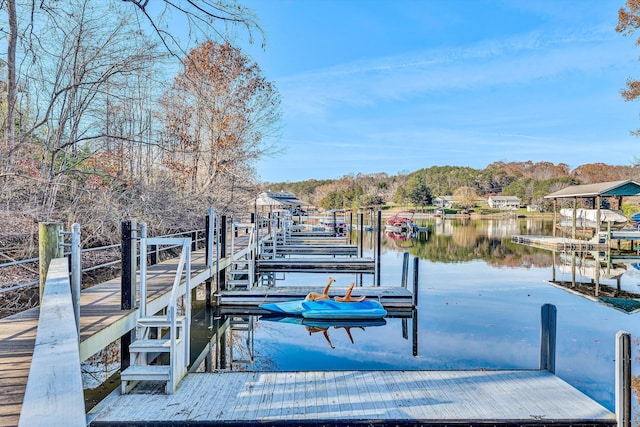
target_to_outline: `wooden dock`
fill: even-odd
[[[39,309],[37,307],[0,320],[0,427],[18,425],[18,423],[33,353],[39,316]],[[121,310],[121,280],[117,278],[83,290],[80,297],[80,360],[85,360],[110,343],[119,338],[134,327],[138,314],[138,309]],[[159,264],[149,267],[148,283],[149,308],[151,312],[166,304],[171,288],[172,280],[178,260],[172,259]],[[206,268],[204,250],[192,252],[192,287],[201,284],[209,274]],[[228,259],[221,262],[221,268],[227,267]]]
[[[562,237],[544,236],[515,235],[510,239],[514,243],[521,244],[548,250],[559,251],[600,251],[609,249],[608,243],[603,243]]]
[[[256,307],[260,304],[267,302],[279,302],[291,300],[302,299],[311,291],[320,292],[324,284],[314,286],[304,286],[292,287],[288,286],[278,287],[255,287],[250,290],[226,290],[219,293],[219,302],[221,306],[243,306]],[[354,288],[353,292],[353,296],[359,296],[364,295],[371,299],[379,300],[384,307],[413,308],[413,293],[407,289],[400,286],[392,287],[383,287],[363,286]],[[343,296],[348,288],[347,286],[337,287],[332,286],[329,293],[331,297],[338,295]]]
[[[340,255],[355,256],[358,252],[358,247],[355,245],[322,244],[321,244],[286,244],[277,246],[277,254],[288,255],[294,254],[297,255]]]
[[[170,425],[185,426],[268,424],[273,425],[451,425],[496,425],[613,426],[616,422],[612,413],[547,371],[410,371],[228,372],[188,374],[172,395],[162,394],[148,383],[133,394],[121,395],[118,389],[89,413],[92,426]],[[40,309],[36,308],[0,320],[0,426],[14,426],[18,424],[33,352]],[[121,310],[121,285],[120,278],[83,290],[80,297],[80,360],[85,360],[135,327],[139,313],[137,309]],[[174,259],[149,267],[147,277],[147,312],[156,312],[167,305],[178,260]],[[360,287],[354,294],[379,298],[387,306],[408,306],[413,297],[410,291],[402,288]],[[204,250],[191,252],[191,288],[195,288],[217,272],[205,265]],[[282,287],[242,291],[245,301],[253,291],[263,300],[270,291],[272,298],[288,299],[309,290]],[[221,300],[239,297],[225,291],[218,294]],[[220,261],[219,268],[224,270],[230,263],[229,257]],[[332,289],[336,294],[347,290],[342,288]]]
[[[171,426],[322,425],[335,426],[358,425],[392,426],[403,425],[453,426],[616,426],[615,415],[548,371],[530,370],[484,371],[319,371],[297,372],[233,372],[188,374],[173,395],[143,393],[124,395],[114,392],[89,413],[92,427],[133,425],[138,426]]]
[[[355,273],[374,273],[375,269],[375,260],[372,258],[359,258],[351,257],[347,258],[309,257],[304,258],[289,258],[266,260],[257,260],[256,265],[257,271],[262,272],[323,272],[328,273],[337,271]]]

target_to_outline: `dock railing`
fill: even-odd
[[[20,427],[46,426],[61,425],[75,427],[86,426],[86,419],[79,350],[79,342],[73,306],[67,259],[63,258],[56,258],[51,261],[46,276],[33,355],[19,422]]]

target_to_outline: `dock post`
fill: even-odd
[[[135,283],[137,253],[136,249],[137,225],[136,220],[121,222],[122,243],[121,250],[121,310],[127,310],[132,309],[135,305],[136,300],[135,293],[136,290]],[[134,340],[135,329],[123,334],[120,340],[121,354],[120,362],[121,372],[130,366],[130,355],[129,346]]]
[[[141,317],[145,317],[147,314],[147,289],[146,285],[147,271],[147,227],[145,222],[141,222],[139,230],[140,232],[140,248],[139,271],[140,276],[139,285],[140,298],[139,305],[139,313]],[[135,280],[134,282],[134,288],[135,286]]]
[[[352,242],[352,233],[351,235],[353,228],[353,213],[351,210],[349,213],[349,220],[348,237],[348,244],[351,244]]]
[[[379,209],[377,212],[377,228],[376,226],[377,232],[376,248],[375,261],[375,266],[376,286],[380,287],[380,269],[381,247],[381,235],[382,213]]]
[[[71,290],[72,300],[78,336],[80,340],[80,297],[82,277],[81,256],[81,241],[80,226],[77,222],[72,225],[71,246]]]
[[[418,312],[416,308],[412,308],[412,339],[413,337],[412,354],[415,358],[419,355],[418,336]]]
[[[358,226],[359,224],[358,237],[359,241],[358,246],[358,255],[361,259],[363,256],[363,249],[364,243],[363,245],[364,237],[364,213],[359,213],[358,216]]]
[[[333,219],[333,236],[336,237],[338,236],[337,229],[337,216],[335,210],[332,215]]]
[[[615,359],[615,411],[618,427],[631,427],[631,357],[630,334],[624,331],[620,331],[616,334]]]
[[[217,249],[219,253],[219,258],[225,258],[227,255],[226,251],[227,235],[227,215],[222,215],[220,219],[220,227],[219,231],[220,235],[219,238],[219,248]],[[218,271],[218,292],[226,288],[226,273],[224,269],[222,271]],[[233,256],[233,254],[230,255]]]
[[[205,219],[206,246],[205,253],[206,265],[209,271],[209,278],[205,281],[206,307],[211,307],[212,282],[213,264],[213,241],[215,233],[215,227],[214,229],[215,220],[214,216],[216,211],[210,208],[207,212]]]
[[[135,293],[136,289],[135,282],[137,258],[136,242],[137,234],[137,224],[135,220],[122,222],[121,227],[122,239],[121,260],[121,310],[128,310],[135,307],[136,299]]]
[[[415,256],[413,260],[413,303],[414,307],[418,307],[418,296],[419,284],[418,286],[419,278],[419,257]]]
[[[551,304],[544,304],[541,309],[541,320],[540,343],[540,362],[539,369],[548,371],[555,374],[556,337],[556,326],[557,310],[555,306]]]
[[[403,255],[402,273],[401,282],[401,286],[404,288],[408,287],[407,286],[408,273],[409,265],[409,256],[410,256],[409,252],[404,252]]]
[[[40,304],[44,293],[45,282],[51,259],[64,257],[64,251],[62,246],[60,246],[60,234],[63,228],[63,223],[45,223],[39,223],[39,276],[40,280],[39,297]]]

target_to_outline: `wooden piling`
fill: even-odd
[[[375,263],[375,268],[376,286],[380,286],[380,269],[381,247],[381,239],[382,217],[382,213],[379,209],[377,212],[376,240]]]
[[[219,237],[219,246],[217,250],[219,254],[219,258],[225,258],[227,255],[226,247],[227,241],[227,216],[223,214],[220,218]],[[226,288],[226,273],[225,269],[221,269],[223,270],[218,271],[218,291],[222,290]]]
[[[414,307],[418,307],[418,296],[419,284],[418,286],[419,278],[419,257],[414,257],[413,262],[413,303]]]
[[[127,221],[121,223],[122,242],[121,249],[121,309],[126,310],[134,308],[136,304],[136,290],[137,244],[136,240],[137,236],[137,224],[135,220]]]
[[[409,252],[404,252],[403,255],[402,273],[401,282],[401,286],[404,288],[408,287],[407,286],[408,275],[409,263],[409,256],[410,256]]]
[[[631,427],[631,348],[630,335],[628,332],[620,331],[616,334],[615,381],[615,411],[618,427]]]
[[[540,343],[540,363],[539,368],[555,374],[556,337],[556,324],[557,310],[555,306],[551,304],[544,304],[541,308],[541,320]]]
[[[42,299],[44,292],[44,288],[48,269],[52,259],[64,257],[64,253],[63,248],[59,245],[60,241],[60,234],[63,229],[63,223],[51,223],[45,222],[43,223],[39,223],[39,274],[40,282],[39,293],[40,303],[42,303]]]

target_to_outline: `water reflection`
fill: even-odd
[[[640,276],[640,266],[635,262],[625,262],[612,258],[610,254],[599,252],[577,252],[573,251],[556,254],[558,262],[554,264],[550,283],[563,289],[580,295],[592,301],[597,302],[629,314],[640,312],[640,291],[637,285],[633,286],[633,276]],[[625,280],[626,276],[632,280]]]
[[[500,219],[479,220],[463,219],[447,219],[438,218],[420,222],[420,226],[429,228],[428,239],[421,236],[415,236],[399,244],[399,240],[386,237],[382,246],[388,250],[405,251],[424,260],[443,263],[467,262],[475,260],[483,260],[494,266],[513,267],[547,267],[552,265],[553,259],[550,252],[540,249],[515,244],[511,242],[510,237],[516,234],[542,234],[551,232],[551,222],[542,220]],[[373,249],[372,238],[364,240]]]
[[[412,344],[411,354],[418,357],[418,326],[416,310],[395,310],[385,319],[363,320],[319,320],[305,319],[301,317],[249,314],[245,311],[234,312],[227,310],[206,309],[203,305],[200,310],[195,310],[192,325],[192,372],[212,372],[216,370],[269,370],[296,369],[297,356],[314,359],[318,356],[318,351],[322,352],[330,351],[333,359],[340,360],[341,364],[337,365],[329,359],[306,369],[347,369],[342,366],[351,355],[359,355],[361,351],[376,347],[381,331],[375,331],[391,325],[391,331],[400,331],[402,339]],[[358,356],[359,369],[369,369],[372,360]],[[293,342],[297,351],[287,351],[289,340],[282,337],[284,333],[290,338],[295,337]],[[261,344],[256,347],[256,333]],[[280,358],[287,360],[286,365],[277,360]],[[384,337],[390,330],[382,331]]]
[[[391,313],[383,324],[373,326],[305,325],[299,322],[276,322],[262,319],[259,312],[248,310],[239,313],[205,310],[203,301],[196,301],[192,326],[193,370],[212,372],[218,369],[249,370],[477,369],[535,369],[539,364],[540,326],[540,307],[547,303],[555,305],[558,311],[558,332],[556,372],[562,379],[610,409],[614,401],[614,336],[619,329],[629,330],[634,338],[633,385],[637,399],[640,389],[639,312],[614,309],[605,298],[618,298],[623,292],[640,293],[640,271],[630,262],[605,257],[599,265],[591,262],[595,255],[566,253],[562,254],[512,243],[509,237],[514,234],[551,235],[552,221],[518,219],[488,220],[431,219],[422,221],[419,226],[429,228],[428,237],[420,236],[402,241],[385,238],[382,243],[382,286],[398,285],[402,267],[402,251],[420,258],[419,308],[410,314]],[[310,272],[288,274],[280,280],[289,283],[318,283],[319,292],[326,282],[326,275],[309,276]],[[375,233],[368,232],[362,237],[368,255],[373,251]],[[598,302],[579,293],[582,286],[598,293]],[[350,283],[354,277],[339,278],[339,283]],[[635,416],[640,417],[636,402],[633,407]]]
[[[283,317],[267,316],[262,316],[260,320],[272,322],[286,323],[299,325],[308,331],[310,336],[314,334],[321,333],[324,338],[331,349],[336,349],[332,343],[329,334],[329,330],[336,330],[340,329],[344,330],[350,340],[351,344],[355,344],[352,332],[352,329],[357,329],[363,332],[368,328],[382,326],[386,325],[386,319],[340,321],[336,320],[314,320],[297,317],[287,316]]]

